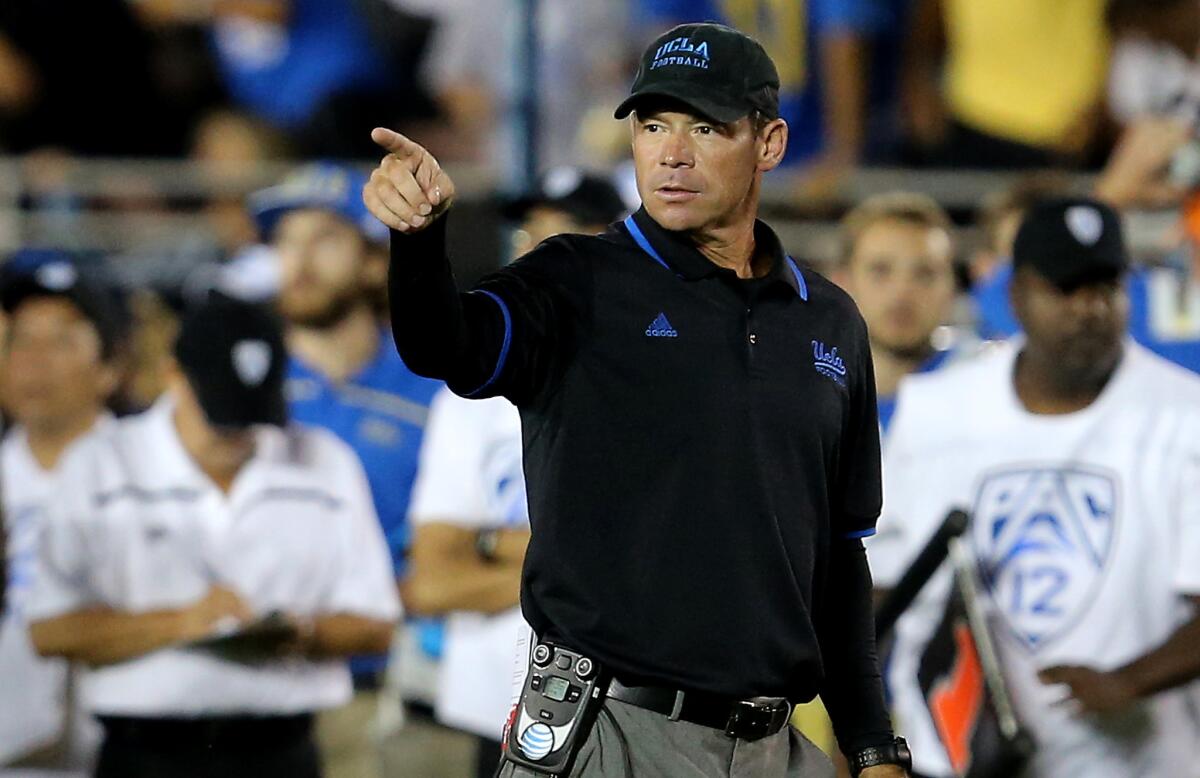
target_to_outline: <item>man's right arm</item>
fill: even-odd
[[[444,522],[433,521],[416,526],[412,552],[412,570],[404,585],[403,598],[406,605],[412,612],[423,615],[438,615],[457,610],[492,614],[517,606],[525,548],[530,534],[527,529],[497,529],[495,551],[488,560],[479,555],[476,544],[477,530]]]
[[[573,276],[561,249],[543,246],[523,260],[492,275],[475,290],[460,294],[446,252],[446,213],[454,197],[454,184],[425,149],[399,134],[378,127],[371,137],[388,152],[363,190],[364,201],[372,213],[392,229],[388,286],[392,329],[398,351],[410,369],[421,375],[442,379],[460,396],[478,398],[503,395],[517,402],[538,392],[558,363],[571,327],[571,309],[575,304],[562,280]]]
[[[89,606],[57,616],[33,621],[30,626],[30,636],[36,650],[43,656],[57,656],[95,666],[111,664],[134,658],[168,646],[202,638],[211,635],[217,623],[227,617],[241,623],[249,620],[251,613],[236,594],[224,588],[213,587],[204,598],[187,607],[136,613],[116,610],[103,606]]]

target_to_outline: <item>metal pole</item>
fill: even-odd
[[[515,123],[517,130],[514,134],[515,159],[520,161],[513,173],[515,181],[510,182],[522,191],[531,191],[536,188],[539,169],[539,121],[540,69],[539,0],[517,0],[519,22],[516,51],[516,109]]]

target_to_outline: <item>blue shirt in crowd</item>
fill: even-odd
[[[1129,332],[1136,341],[1155,353],[1192,371],[1200,373],[1200,284],[1189,279],[1186,272],[1177,268],[1163,267],[1133,271],[1127,278],[1126,287],[1130,299]],[[1006,338],[1019,332],[1020,328],[1009,303],[1008,291],[1013,269],[1008,265],[1001,268],[989,279],[976,288],[972,295],[977,306],[979,335],[988,339]]]
[[[287,22],[277,25],[236,18],[220,20],[214,27],[214,40],[218,64],[228,91],[236,101],[261,118],[280,127],[295,129],[303,126],[329,97],[340,92],[387,87],[389,80],[389,67],[374,41],[354,2],[350,0],[290,0]]]
[[[877,396],[878,418],[881,429],[885,437],[896,409],[897,394],[881,395]],[[950,349],[936,352],[921,364],[913,373],[918,374],[933,372],[943,366],[954,352]]]
[[[785,164],[799,164],[819,153],[824,145],[824,117],[819,54],[822,41],[838,33],[853,33],[863,37],[868,50],[867,147],[863,151],[866,161],[883,161],[894,151],[898,136],[897,77],[910,0],[637,0],[637,22],[642,29],[684,22],[718,21],[738,28],[759,40],[777,65],[781,82],[780,103],[781,115],[789,123],[789,143]]]
[[[409,499],[415,478],[421,441],[430,403],[442,382],[417,376],[408,369],[396,352],[390,333],[381,333],[378,353],[357,375],[344,383],[336,384],[295,357],[290,360],[286,382],[289,412],[293,420],[328,429],[350,445],[359,456],[366,472],[377,513],[390,549],[398,578],[404,574],[411,532],[407,520]]]

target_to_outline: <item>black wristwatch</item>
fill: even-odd
[[[480,530],[476,533],[475,540],[475,549],[478,556],[486,562],[495,562],[500,538],[498,529],[489,528]]]
[[[897,737],[893,742],[887,745],[866,748],[859,751],[851,757],[850,763],[851,774],[857,778],[866,768],[882,765],[897,765],[901,767],[907,772],[911,772],[912,766],[911,753],[907,743],[903,738]]]

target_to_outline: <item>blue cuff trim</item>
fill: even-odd
[[[847,539],[860,539],[872,536],[876,534],[876,528],[870,528],[872,529],[863,530],[855,532],[847,533],[843,537]]]
[[[495,301],[500,308],[504,320],[505,332],[499,356],[494,371],[484,384],[462,396],[470,398],[476,396],[492,385],[499,377],[505,364],[511,344],[512,328],[511,314],[507,305],[498,295],[486,290],[475,290],[475,292],[485,295]]]
[[[808,301],[808,292],[807,285],[800,270],[791,256],[787,256],[787,261],[790,269],[797,283],[797,290],[800,297],[803,301]]]
[[[632,216],[628,216],[623,222],[631,236],[642,250],[659,264],[666,269],[671,270],[670,266],[666,263],[649,242],[635,222]]]

